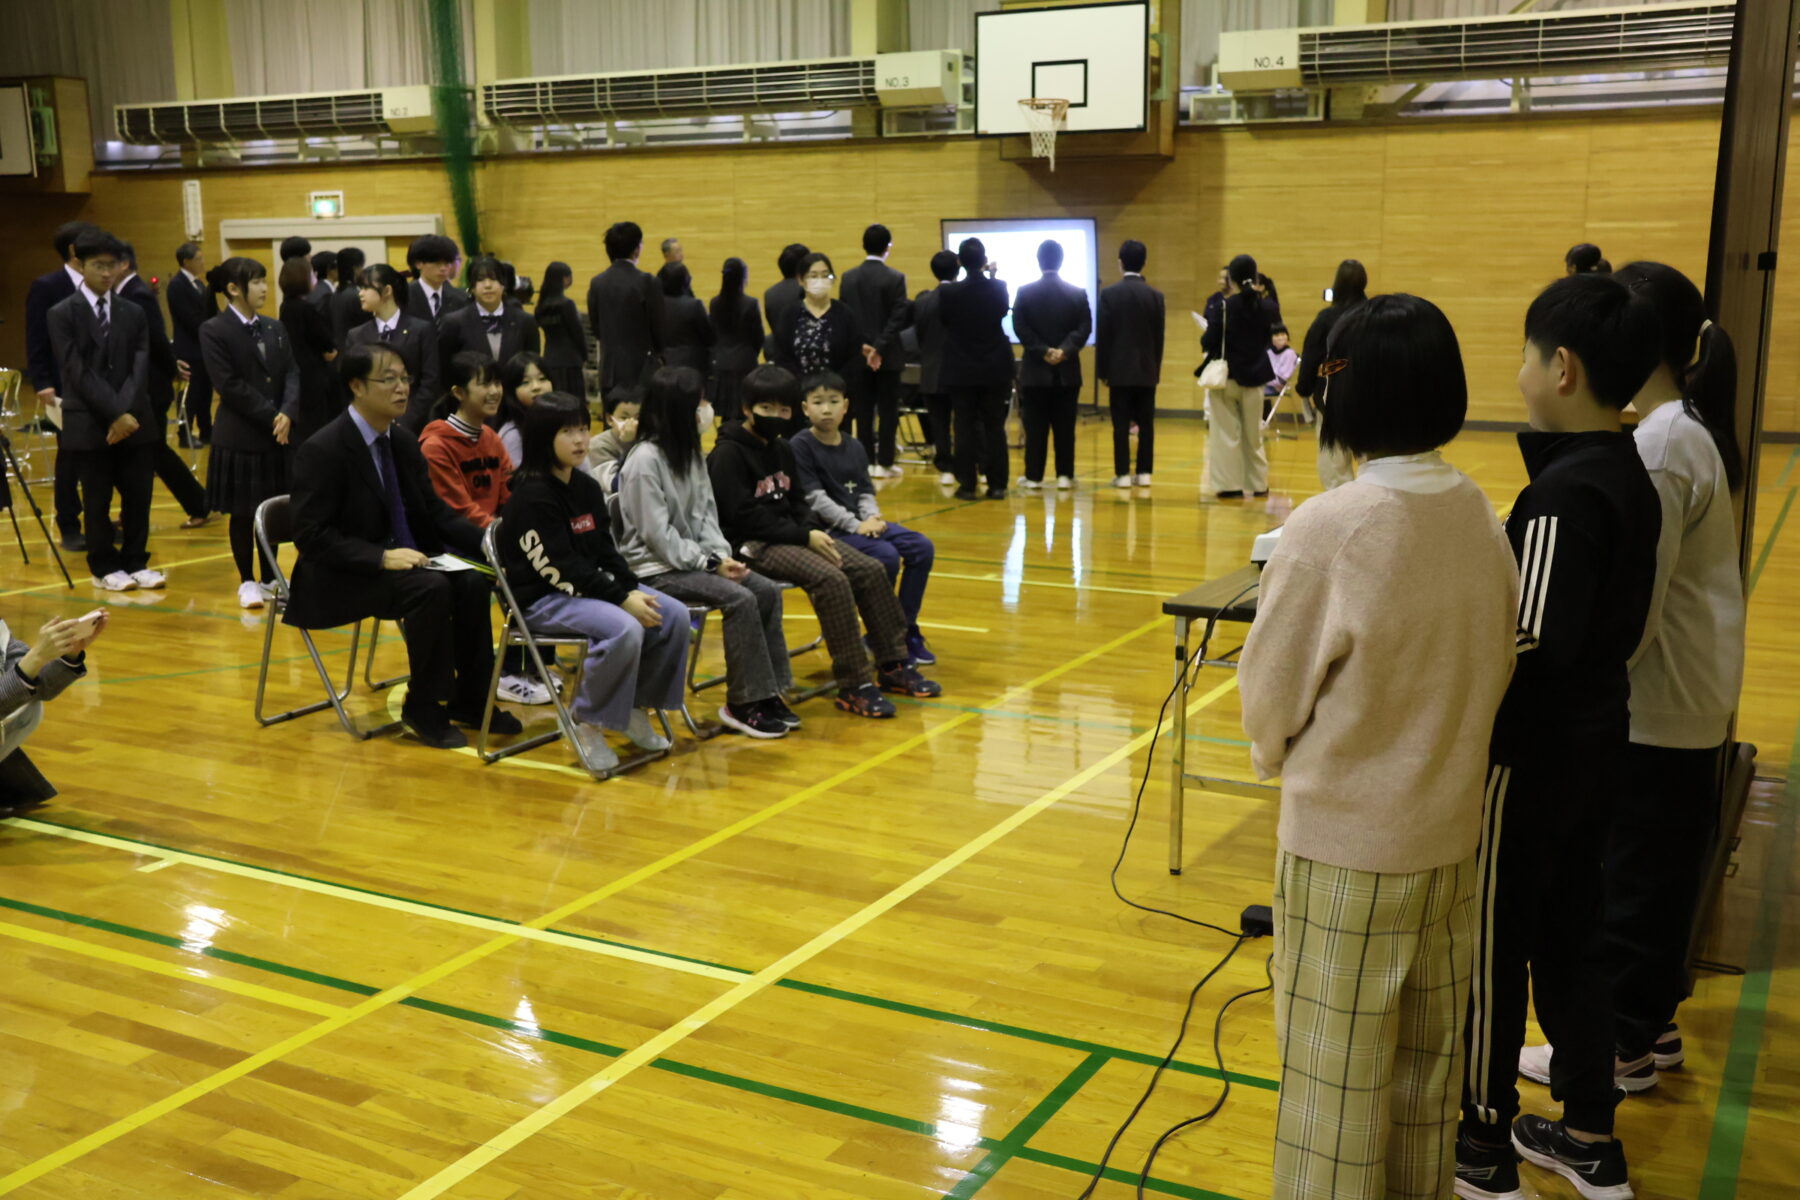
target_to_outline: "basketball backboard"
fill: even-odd
[[[976,19],[975,117],[978,136],[1019,135],[1029,131],[1017,101],[1027,98],[1058,98],[1070,101],[1063,132],[1133,132],[1147,129],[1148,91],[1149,3],[1139,0],[1117,3],[1102,3],[978,13]]]

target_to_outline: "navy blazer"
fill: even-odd
[[[149,357],[146,319],[137,305],[108,295],[109,320],[107,336],[102,339],[99,322],[86,297],[74,292],[51,308],[45,319],[59,374],[63,421],[60,441],[63,448],[74,451],[105,449],[108,428],[121,416],[130,413],[140,427],[124,441],[128,445],[153,442],[159,431],[152,418],[148,390]]]
[[[1094,326],[1086,291],[1053,275],[1047,275],[1020,288],[1013,307],[1013,331],[1023,349],[1019,375],[1020,387],[1079,387],[1083,380],[1079,356]],[[1049,364],[1044,356],[1052,348],[1061,349],[1066,357],[1058,364]]]
[[[416,436],[431,419],[431,410],[441,396],[439,381],[440,358],[437,327],[427,320],[403,313],[399,317],[392,340],[387,343],[399,356],[412,380],[406,412],[398,423]],[[351,330],[346,338],[347,346],[370,345],[380,342],[377,322],[371,321]]]
[[[214,422],[213,446],[241,452],[271,452],[280,448],[273,435],[274,419],[279,412],[293,421],[300,415],[300,378],[289,337],[281,322],[259,315],[256,320],[261,330],[264,350],[259,352],[242,318],[230,307],[201,326],[201,352],[209,379],[221,400]]]

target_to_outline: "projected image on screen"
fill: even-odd
[[[980,238],[985,247],[989,261],[998,267],[996,277],[1007,283],[1009,294],[1016,298],[1019,288],[1041,277],[1036,251],[1044,240],[1054,240],[1061,244],[1065,258],[1058,274],[1064,281],[1083,288],[1089,296],[1090,311],[1097,311],[1098,269],[1096,221],[1091,218],[1060,218],[1048,219],[941,220],[944,247],[953,252],[968,237]],[[1008,336],[1016,343],[1009,314],[1004,324]],[[1087,344],[1094,342],[1091,333]]]

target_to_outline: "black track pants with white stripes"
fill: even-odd
[[[1505,1143],[1520,1105],[1515,1076],[1525,1030],[1528,970],[1539,1023],[1552,1045],[1552,1096],[1562,1102],[1568,1126],[1587,1133],[1610,1134],[1613,1127],[1613,1018],[1609,975],[1604,966],[1603,885],[1602,864],[1613,793],[1620,777],[1618,754],[1592,753],[1562,757],[1554,769],[1491,767],[1476,878],[1476,951],[1473,969],[1463,1098],[1464,1130],[1487,1144]]]

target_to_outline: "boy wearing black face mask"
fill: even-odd
[[[797,467],[786,437],[803,427],[797,415],[801,400],[798,380],[786,369],[766,364],[750,372],[742,385],[742,419],[724,425],[708,458],[708,470],[719,511],[720,527],[740,559],[762,574],[805,589],[819,619],[839,689],[837,706],[860,717],[894,717],[896,708],[880,692],[927,698],[941,694],[941,685],[925,678],[909,663],[906,646],[907,623],[883,567],[872,558],[831,538],[821,527],[798,487]],[[867,625],[878,668],[873,672],[858,624],[858,612]]]

